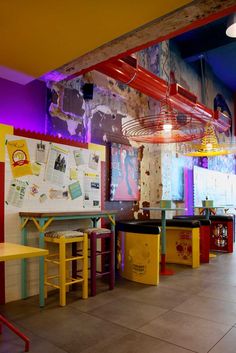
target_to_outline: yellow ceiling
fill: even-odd
[[[25,0],[2,0],[0,4],[0,28],[1,46],[0,65],[26,74],[36,78],[67,63],[100,46],[174,10],[192,2],[188,0],[170,0],[166,1],[148,0],[119,0],[115,1],[107,0],[87,0],[83,1],[75,0],[43,0],[39,1]]]

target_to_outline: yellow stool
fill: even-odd
[[[45,234],[45,247],[48,248],[49,243],[59,244],[59,253],[50,253],[45,260],[45,298],[47,298],[47,287],[49,286],[60,289],[60,305],[65,307],[66,303],[66,293],[68,286],[77,283],[82,283],[82,298],[87,300],[88,296],[88,238],[87,233],[80,232],[76,231],[53,231]],[[82,261],[82,269],[81,276],[74,278],[69,276],[69,269],[67,264],[72,261]],[[80,255],[67,257],[66,245],[74,243],[82,243],[82,251]],[[48,264],[50,263],[59,266],[59,275],[48,275]]]

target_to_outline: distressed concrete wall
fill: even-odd
[[[183,60],[179,51],[179,50],[175,44],[171,41],[170,42],[170,70],[172,70],[174,74],[176,82],[197,96],[198,101],[202,102],[202,94],[201,79],[199,75],[193,67],[192,67]]]

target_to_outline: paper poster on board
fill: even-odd
[[[68,150],[66,150],[60,147],[55,145],[51,145],[48,156],[45,173],[45,181],[47,181],[57,185],[64,185],[66,169],[67,169],[68,161]]]
[[[40,143],[37,143],[36,150],[36,162],[41,163],[45,163],[46,159],[46,146],[44,142],[43,144],[42,140]]]
[[[8,193],[7,197],[6,202],[7,205],[11,205],[17,207],[22,207],[24,200],[28,183],[25,181],[20,180],[16,179],[13,179],[11,182]]]
[[[84,207],[92,208],[95,207],[99,207],[100,201],[99,203],[101,190],[100,181],[99,175],[95,173],[86,173],[85,171],[84,176]]]
[[[13,177],[16,178],[21,177],[27,175],[32,175],[32,171],[30,161],[30,157],[28,148],[26,140],[22,139],[17,140],[7,141],[6,146],[7,144],[7,149],[10,161],[11,169]]]
[[[86,149],[79,148],[76,150],[74,150],[74,155],[76,166],[84,165],[88,165],[90,157],[90,151]]]
[[[90,154],[89,161],[89,165],[88,163],[89,168],[93,169],[94,170],[98,170],[98,167],[100,159],[100,154],[98,152],[92,151]]]

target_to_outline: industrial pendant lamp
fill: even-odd
[[[196,116],[197,113],[193,114],[189,113],[180,113],[174,109],[171,102],[171,98],[168,96],[160,102],[160,110],[157,114],[142,116],[137,119],[131,119],[122,124],[122,130],[123,136],[126,136],[129,140],[141,143],[172,143],[196,140],[204,136],[204,124],[200,118],[201,113]]]
[[[231,15],[230,14],[227,24],[226,35],[232,38],[236,38],[236,13],[235,13]]]
[[[191,144],[184,146],[183,145],[177,146],[177,151],[178,153],[186,156],[197,157],[210,157],[222,155],[235,154],[236,150],[236,146],[234,142],[232,141],[228,143],[223,143],[219,144],[215,131],[214,126],[211,125],[213,124],[208,123],[205,128],[205,133],[200,142],[200,144],[196,143]]]

